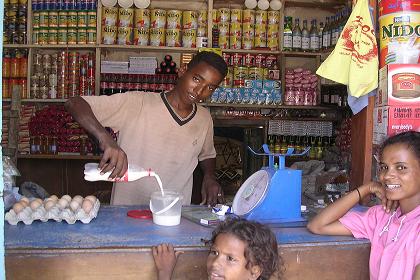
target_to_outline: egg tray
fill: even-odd
[[[49,220],[54,220],[57,222],[65,221],[69,224],[73,224],[79,220],[85,224],[89,223],[92,219],[96,217],[100,207],[100,203],[98,199],[97,199],[89,213],[85,213],[83,209],[79,208],[75,213],[69,208],[59,209],[56,205],[47,211],[44,207],[44,205],[42,205],[38,208],[36,210],[32,210],[30,206],[25,207],[20,213],[16,214],[14,210],[12,209],[5,214],[5,219],[9,224],[13,225],[17,225],[21,220],[24,224],[28,225],[32,224],[33,221],[38,220],[45,222]]]

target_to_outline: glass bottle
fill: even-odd
[[[299,18],[296,18],[295,20],[295,24],[292,33],[292,50],[295,51],[300,51],[302,47],[302,34],[299,23]]]
[[[310,138],[310,146],[311,148],[309,152],[309,158],[312,159],[316,159],[317,152],[316,145],[316,137],[312,136]]]
[[[50,154],[55,154],[53,155],[57,154],[58,150],[57,152],[57,138],[58,137],[54,136],[50,138],[49,151]]]
[[[313,21],[312,19],[312,23],[309,36],[310,36],[310,49],[312,52],[316,52],[319,51],[319,37],[317,27],[317,23],[315,18]]]
[[[288,143],[287,136],[283,136],[282,138],[282,142],[280,148],[280,150],[281,154],[285,154],[287,151],[288,147]]]
[[[301,32],[302,40],[301,38],[302,44],[302,51],[306,52],[310,50],[310,36],[309,32],[307,28],[307,20],[303,20],[303,27]]]
[[[320,22],[320,27],[318,31],[318,35],[319,45],[318,50],[324,49],[323,48],[323,37],[322,37],[324,26],[323,22]]]
[[[336,45],[338,38],[338,34],[339,30],[338,25],[338,21],[339,17],[337,13],[335,16],[331,16],[331,22],[332,20],[331,29],[331,47],[334,47]]]
[[[286,51],[291,51],[292,49],[292,17],[287,16],[284,18],[284,22],[283,41],[283,50]]]
[[[330,48],[331,44],[331,30],[330,21],[329,17],[326,17],[326,22],[323,31],[322,35],[323,45],[323,49],[325,50]]]

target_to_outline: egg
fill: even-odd
[[[34,210],[38,209],[42,204],[42,202],[39,202],[41,201],[34,199],[36,200],[33,200],[30,204],[31,209]]]
[[[82,204],[83,200],[83,197],[79,195],[77,195],[73,197],[72,201],[74,201],[78,202],[79,205]]]
[[[23,205],[25,207],[29,206],[29,201],[23,200],[19,201],[19,203]]]
[[[56,195],[52,195],[46,200],[51,200],[57,202],[58,201],[58,197]]]
[[[29,204],[30,201],[29,200],[27,197],[23,196],[20,200],[20,202],[26,202],[26,204]]]
[[[72,200],[70,203],[70,208],[73,212],[77,212],[77,211],[80,207],[80,203],[76,202],[78,201]]]
[[[95,196],[91,195],[87,196],[86,196],[84,200],[88,200],[92,202],[93,205],[96,201],[97,199]]]
[[[89,213],[92,209],[93,207],[93,203],[89,200],[86,199],[83,201],[82,208],[85,213]]]
[[[13,211],[17,214],[19,214],[25,207],[24,205],[19,202],[17,204],[16,202],[13,206]]]
[[[52,200],[47,200],[45,204],[44,205],[45,209],[48,211],[57,204],[56,203],[56,202]]]
[[[35,200],[40,202],[42,205],[43,201],[43,200],[39,198],[36,198]]]
[[[63,197],[59,199],[57,203],[57,205],[60,209],[64,209],[69,205],[69,201],[65,198],[64,199]]]
[[[68,201],[68,203],[70,203],[72,199],[70,195],[66,194],[67,195],[64,195],[60,198],[63,199],[64,199]]]

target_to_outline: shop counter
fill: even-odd
[[[207,279],[205,266],[208,249],[202,241],[210,238],[212,229],[182,218],[180,225],[171,227],[157,226],[150,220],[140,220],[127,217],[127,212],[138,207],[128,206],[101,206],[97,217],[88,224],[77,222],[72,225],[62,222],[49,221],[44,223],[36,220],[30,225],[19,224],[15,226],[5,223],[6,279],[41,279],[46,280],[55,279],[156,279],[156,273],[150,246],[162,243],[172,243],[176,249],[184,251],[177,263],[173,279]],[[270,226],[277,237],[279,245],[278,249],[284,263],[283,279],[369,279],[368,267],[370,244],[367,240],[357,240],[351,237],[335,236],[320,236],[309,233],[305,227],[299,226],[290,227]]]

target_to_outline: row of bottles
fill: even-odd
[[[334,47],[336,44],[346,23],[350,13],[350,9],[346,7],[333,16],[325,18],[325,25],[321,21],[318,28],[317,19],[312,19],[310,23],[311,25],[309,29],[308,20],[303,20],[303,28],[300,27],[300,18],[295,18],[293,26],[293,18],[287,15],[284,20],[283,45],[283,50],[288,51],[294,51],[315,52],[321,50],[326,50]]]
[[[289,148],[294,148],[294,153],[297,154],[302,153],[306,147],[312,147],[306,155],[302,156],[304,158],[321,160],[327,147],[330,147],[334,143],[330,137],[312,136],[298,136],[292,135],[288,136],[284,135],[269,135],[268,138],[269,148],[271,152],[285,154]]]

